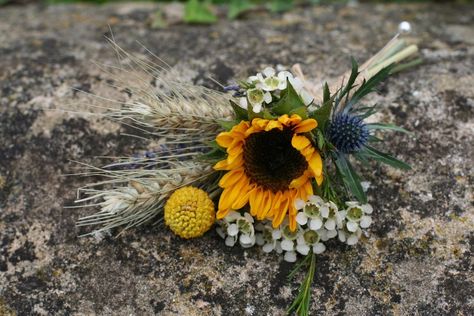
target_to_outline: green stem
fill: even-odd
[[[288,309],[287,314],[289,315],[294,312],[299,316],[309,316],[310,303],[311,299],[311,286],[313,282],[316,268],[316,256],[312,253],[308,254],[304,261],[306,261],[309,256],[310,264],[308,272],[303,282],[300,286],[298,295]]]

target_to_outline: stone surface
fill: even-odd
[[[130,231],[120,237],[79,238],[74,221],[91,210],[64,209],[75,199],[75,188],[87,182],[84,178],[64,177],[71,169],[70,159],[95,163],[94,155],[132,154],[141,145],[119,135],[119,127],[95,117],[62,112],[61,109],[85,110],[81,104],[91,101],[71,88],[122,98],[127,91],[109,87],[114,78],[104,73],[92,62],[109,63],[115,55],[104,39],[111,25],[117,42],[128,51],[144,52],[138,41],[171,64],[185,69],[194,82],[214,86],[207,74],[224,83],[256,71],[267,65],[302,63],[309,74],[318,79],[328,78],[348,70],[350,54],[359,60],[368,58],[394,34],[400,21],[409,19],[426,61],[422,66],[391,78],[371,100],[383,104],[380,120],[392,121],[414,132],[414,136],[398,134],[388,138],[390,149],[413,166],[413,171],[403,173],[389,168],[377,166],[365,172],[371,202],[376,209],[370,237],[353,248],[330,243],[330,250],[319,257],[313,293],[312,314],[393,315],[474,315],[473,232],[473,197],[474,7],[447,5],[373,5],[304,7],[276,17],[258,11],[240,21],[223,21],[211,26],[176,25],[159,31],[150,27],[155,8],[154,4],[122,4],[105,6],[9,7],[0,10],[0,314],[15,311],[17,315],[150,315],[283,315],[299,284],[285,281],[291,266],[273,254],[267,255],[257,250],[228,249],[213,232],[198,240],[181,241],[166,230],[152,225]]]

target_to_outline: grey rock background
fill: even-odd
[[[75,199],[75,188],[86,183],[86,179],[62,176],[72,170],[71,160],[98,163],[94,156],[130,154],[142,149],[141,144],[120,135],[121,128],[98,118],[63,112],[59,109],[85,110],[90,99],[71,88],[76,88],[100,95],[125,98],[126,91],[113,88],[114,78],[102,72],[91,62],[108,63],[115,58],[104,37],[112,26],[118,43],[128,51],[145,53],[138,41],[172,65],[185,69],[183,73],[196,83],[214,86],[207,74],[224,83],[259,70],[266,65],[302,63],[308,74],[319,80],[338,75],[349,68],[349,54],[361,61],[377,51],[395,32],[400,21],[410,20],[426,63],[422,66],[391,78],[370,101],[384,104],[379,120],[391,121],[414,132],[414,136],[396,134],[387,138],[391,150],[415,168],[405,173],[378,166],[364,172],[371,185],[369,193],[375,212],[371,236],[353,248],[334,244],[319,258],[313,292],[312,313],[330,315],[474,315],[473,230],[474,80],[474,7],[447,5],[386,5],[320,6],[301,8],[277,17],[257,12],[240,21],[223,21],[211,26],[175,25],[159,31],[150,27],[155,5],[143,4],[9,7],[0,10],[0,314],[35,315],[282,315],[296,292],[298,282],[287,283],[286,276],[292,267],[275,254],[266,255],[257,250],[228,249],[213,232],[198,240],[182,241],[166,230],[151,225],[130,231],[121,237],[77,238],[87,230],[74,228],[77,218],[93,211],[63,209]]]

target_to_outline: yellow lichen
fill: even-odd
[[[166,202],[164,210],[164,217],[166,225],[177,235],[187,239],[201,236],[211,228],[215,220],[215,213],[214,204],[205,191],[194,187],[184,187],[175,191]]]

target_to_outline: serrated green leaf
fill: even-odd
[[[290,111],[289,114],[290,115],[295,114],[299,115],[302,119],[307,119],[308,117],[308,113],[306,105],[301,107],[297,108]]]
[[[342,154],[337,154],[335,160],[336,165],[338,170],[342,176],[344,183],[349,191],[350,191],[359,202],[363,203],[367,203],[367,199],[366,195],[361,186],[359,177],[346,157]]]
[[[211,24],[216,22],[217,18],[214,14],[210,9],[210,1],[202,2],[198,0],[189,0],[186,2],[185,9],[184,20],[186,23],[207,24]]]
[[[234,19],[236,18],[243,13],[254,8],[256,6],[248,0],[232,0],[229,5],[228,18],[230,19]]]
[[[376,123],[372,123],[366,125],[369,130],[389,130],[401,132],[408,134],[412,134],[413,133],[403,128],[392,124]]]
[[[281,97],[271,109],[275,113],[278,115],[289,114],[293,110],[305,106],[303,101],[297,93],[289,81],[287,79],[287,88],[282,92]]]
[[[373,159],[391,166],[395,168],[406,170],[410,170],[411,166],[406,163],[401,161],[386,153],[384,153],[370,146],[366,146],[366,147],[362,153],[361,151],[362,154],[368,158],[372,158]]]
[[[316,120],[318,124],[318,128],[322,130],[322,131],[325,130],[327,122],[328,122],[331,114],[333,105],[333,102],[330,98],[329,101],[325,102],[322,106],[310,114],[310,117]]]
[[[230,103],[233,109],[235,114],[236,120],[248,120],[248,111],[239,106],[238,104],[231,100],[230,99]]]
[[[225,130],[229,130],[240,122],[241,121],[233,120],[229,121],[225,120],[216,120],[217,123]]]

